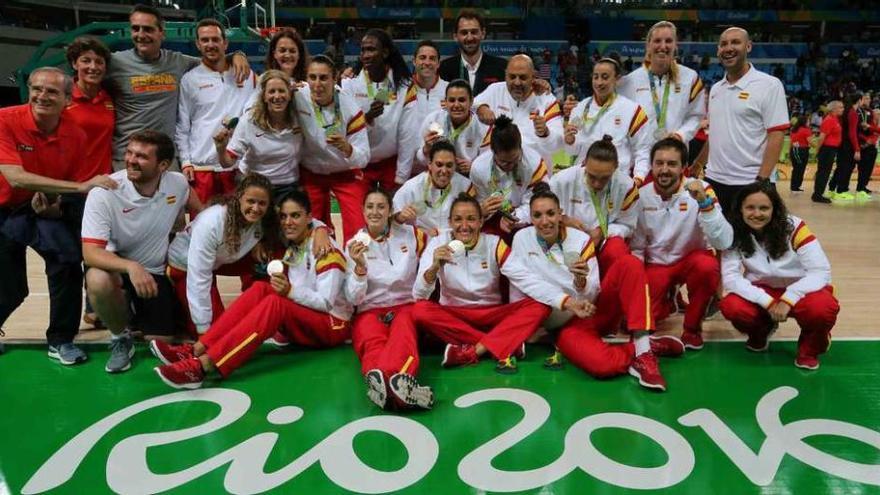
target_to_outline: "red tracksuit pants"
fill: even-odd
[[[412,303],[384,308],[376,308],[359,312],[352,320],[352,345],[361,362],[362,375],[373,369],[379,369],[387,379],[397,373],[405,373],[416,376],[419,368],[419,360],[416,328],[412,316]],[[385,323],[385,316],[393,313],[390,323]]]
[[[374,190],[377,184],[384,190],[393,195],[398,186],[395,181],[397,169],[397,156],[395,156],[369,163],[364,170],[364,178],[367,184],[368,190]]]
[[[209,171],[200,171],[198,170],[194,172],[194,178],[192,182],[192,187],[200,201],[206,206],[212,198],[232,194],[235,190],[236,186],[235,181],[235,170],[219,172]],[[192,215],[193,219],[196,216]]]
[[[609,271],[614,262],[624,256],[630,255],[631,251],[627,243],[623,238],[615,236],[605,239],[599,252],[597,258],[600,268],[600,273],[602,277]]]
[[[672,313],[672,301],[669,296],[670,289],[678,285],[683,284],[687,287],[688,303],[684,319],[684,331],[701,333],[702,321],[708,306],[715,293],[721,278],[719,261],[711,251],[700,250],[691,252],[682,259],[671,265],[662,265],[648,264],[645,269],[647,274],[654,317],[655,321],[663,320]]]
[[[239,276],[241,281],[241,292],[245,291],[254,283],[253,268],[253,261],[250,256],[246,256],[236,262],[221,266],[215,271],[210,292],[212,311],[212,323],[216,322],[225,310],[217,285],[216,275],[231,276]],[[189,308],[186,285],[187,272],[173,267],[169,266],[167,272],[173,286],[185,320],[185,330],[188,335],[198,339],[198,333],[192,321]]]
[[[603,378],[615,376],[626,372],[634,356],[634,347],[632,343],[610,344],[602,340],[603,335],[614,333],[622,316],[626,316],[627,328],[632,332],[654,329],[647,278],[641,262],[630,254],[618,259],[602,279],[600,293],[596,302],[596,313],[591,317],[585,319],[574,317],[560,330],[557,340],[557,347],[568,360],[594,377]]]
[[[331,230],[331,234],[335,232],[331,218],[330,203],[330,193],[332,192],[339,204],[343,227],[343,243],[356,234],[365,224],[363,216],[363,204],[367,191],[367,183],[364,179],[364,173],[360,170],[354,170],[325,175],[313,173],[304,167],[300,167],[302,185],[309,198],[312,209],[312,216],[324,222]]]
[[[822,289],[805,295],[791,309],[789,315],[796,320],[801,329],[798,341],[798,351],[802,354],[815,357],[825,352],[830,345],[830,333],[836,321],[840,308],[830,285]],[[720,301],[720,311],[734,326],[739,332],[760,337],[766,336],[769,332],[772,324],[769,313],[762,307],[731,292]],[[785,290],[758,285],[777,300],[784,294]]]
[[[295,344],[316,348],[330,348],[341,344],[350,337],[350,324],[329,314],[316,311],[300,305],[285,297],[276,294],[268,282],[259,281],[241,295],[223,314],[200,339],[214,365],[224,378],[246,362],[262,342],[280,330]]]
[[[462,307],[442,306],[435,302],[424,300],[414,303],[413,318],[417,327],[446,343],[458,345],[464,344],[475,345],[480,343],[497,359],[505,359],[517,350],[538,328],[551,312],[550,307],[527,298],[514,303],[485,306]]]

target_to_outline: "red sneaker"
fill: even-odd
[[[697,350],[702,350],[704,343],[701,333],[697,332],[683,331],[680,339],[686,349]]]
[[[265,342],[280,348],[286,347],[290,345],[290,342],[286,335],[279,331],[276,331],[274,335],[265,341]]]
[[[172,364],[153,368],[162,381],[173,388],[182,389],[196,389],[200,388],[204,379],[205,375],[200,362],[198,358],[189,358]]]
[[[794,362],[796,367],[808,370],[815,370],[819,368],[820,364],[818,358],[814,356],[803,354],[799,354]]]
[[[195,357],[192,344],[188,344],[174,345],[163,342],[159,340],[153,340],[149,343],[149,347],[153,355],[166,365]]]
[[[666,382],[660,372],[656,356],[650,352],[645,352],[635,357],[628,370],[629,374],[638,379],[640,385],[647,388],[666,391]]]
[[[429,410],[433,407],[434,401],[434,394],[431,387],[420,385],[416,378],[410,374],[402,373],[396,373],[389,380],[390,394],[398,405],[402,405],[406,408],[417,408]]]
[[[442,363],[442,367],[449,368],[466,365],[477,364],[479,360],[475,350],[475,346],[467,344],[458,345],[448,344],[445,349]]]
[[[677,357],[683,355],[685,351],[685,345],[679,338],[669,335],[658,335],[656,336],[650,336],[650,340],[651,352],[658,357]]]

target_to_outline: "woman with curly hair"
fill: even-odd
[[[247,255],[252,252],[264,257],[263,253],[269,252],[275,236],[264,234],[278,232],[277,218],[271,205],[272,185],[264,176],[251,172],[245,176],[232,195],[205,209],[183,230],[176,235],[169,248],[168,260],[170,276],[174,284],[176,293],[186,316],[187,329],[191,335],[204,333],[208,328],[225,310],[216,285],[216,274],[244,276],[250,275],[253,260]],[[255,250],[262,240],[264,245]]]
[[[801,219],[789,214],[777,191],[773,187],[754,182],[742,189],[735,201],[730,217],[734,232],[734,244],[722,257],[722,283],[727,294],[720,303],[721,312],[739,331],[748,334],[746,349],[755,352],[764,352],[769,348],[768,338],[782,322],[793,316],[801,329],[795,366],[812,370],[819,368],[818,356],[826,351],[830,344],[830,334],[840,308],[831,284],[830,264],[817,239]]]

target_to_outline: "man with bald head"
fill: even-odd
[[[522,135],[522,145],[532,149],[541,155],[549,172],[553,167],[552,155],[562,147],[563,127],[560,106],[555,97],[550,93],[536,94],[534,90],[535,68],[530,56],[518,53],[509,60],[505,73],[505,81],[492,84],[474,100],[474,107],[481,122],[488,125],[493,124],[496,117],[503,115],[509,116],[518,127]]]
[[[747,30],[737,27],[730,27],[720,35],[717,52],[718,58],[725,70],[725,77],[713,85],[710,94],[708,116],[710,129],[708,142],[697,161],[699,169],[708,153],[705,178],[713,187],[724,212],[730,212],[736,195],[741,188],[755,181],[775,181],[774,170],[780,155],[785,130],[790,126],[784,88],[780,80],[757,69],[748,62],[748,55],[752,47]]]

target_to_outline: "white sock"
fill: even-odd
[[[649,334],[645,333],[643,335],[635,337],[634,341],[635,353],[636,356],[643,354],[650,351],[650,345]]]

